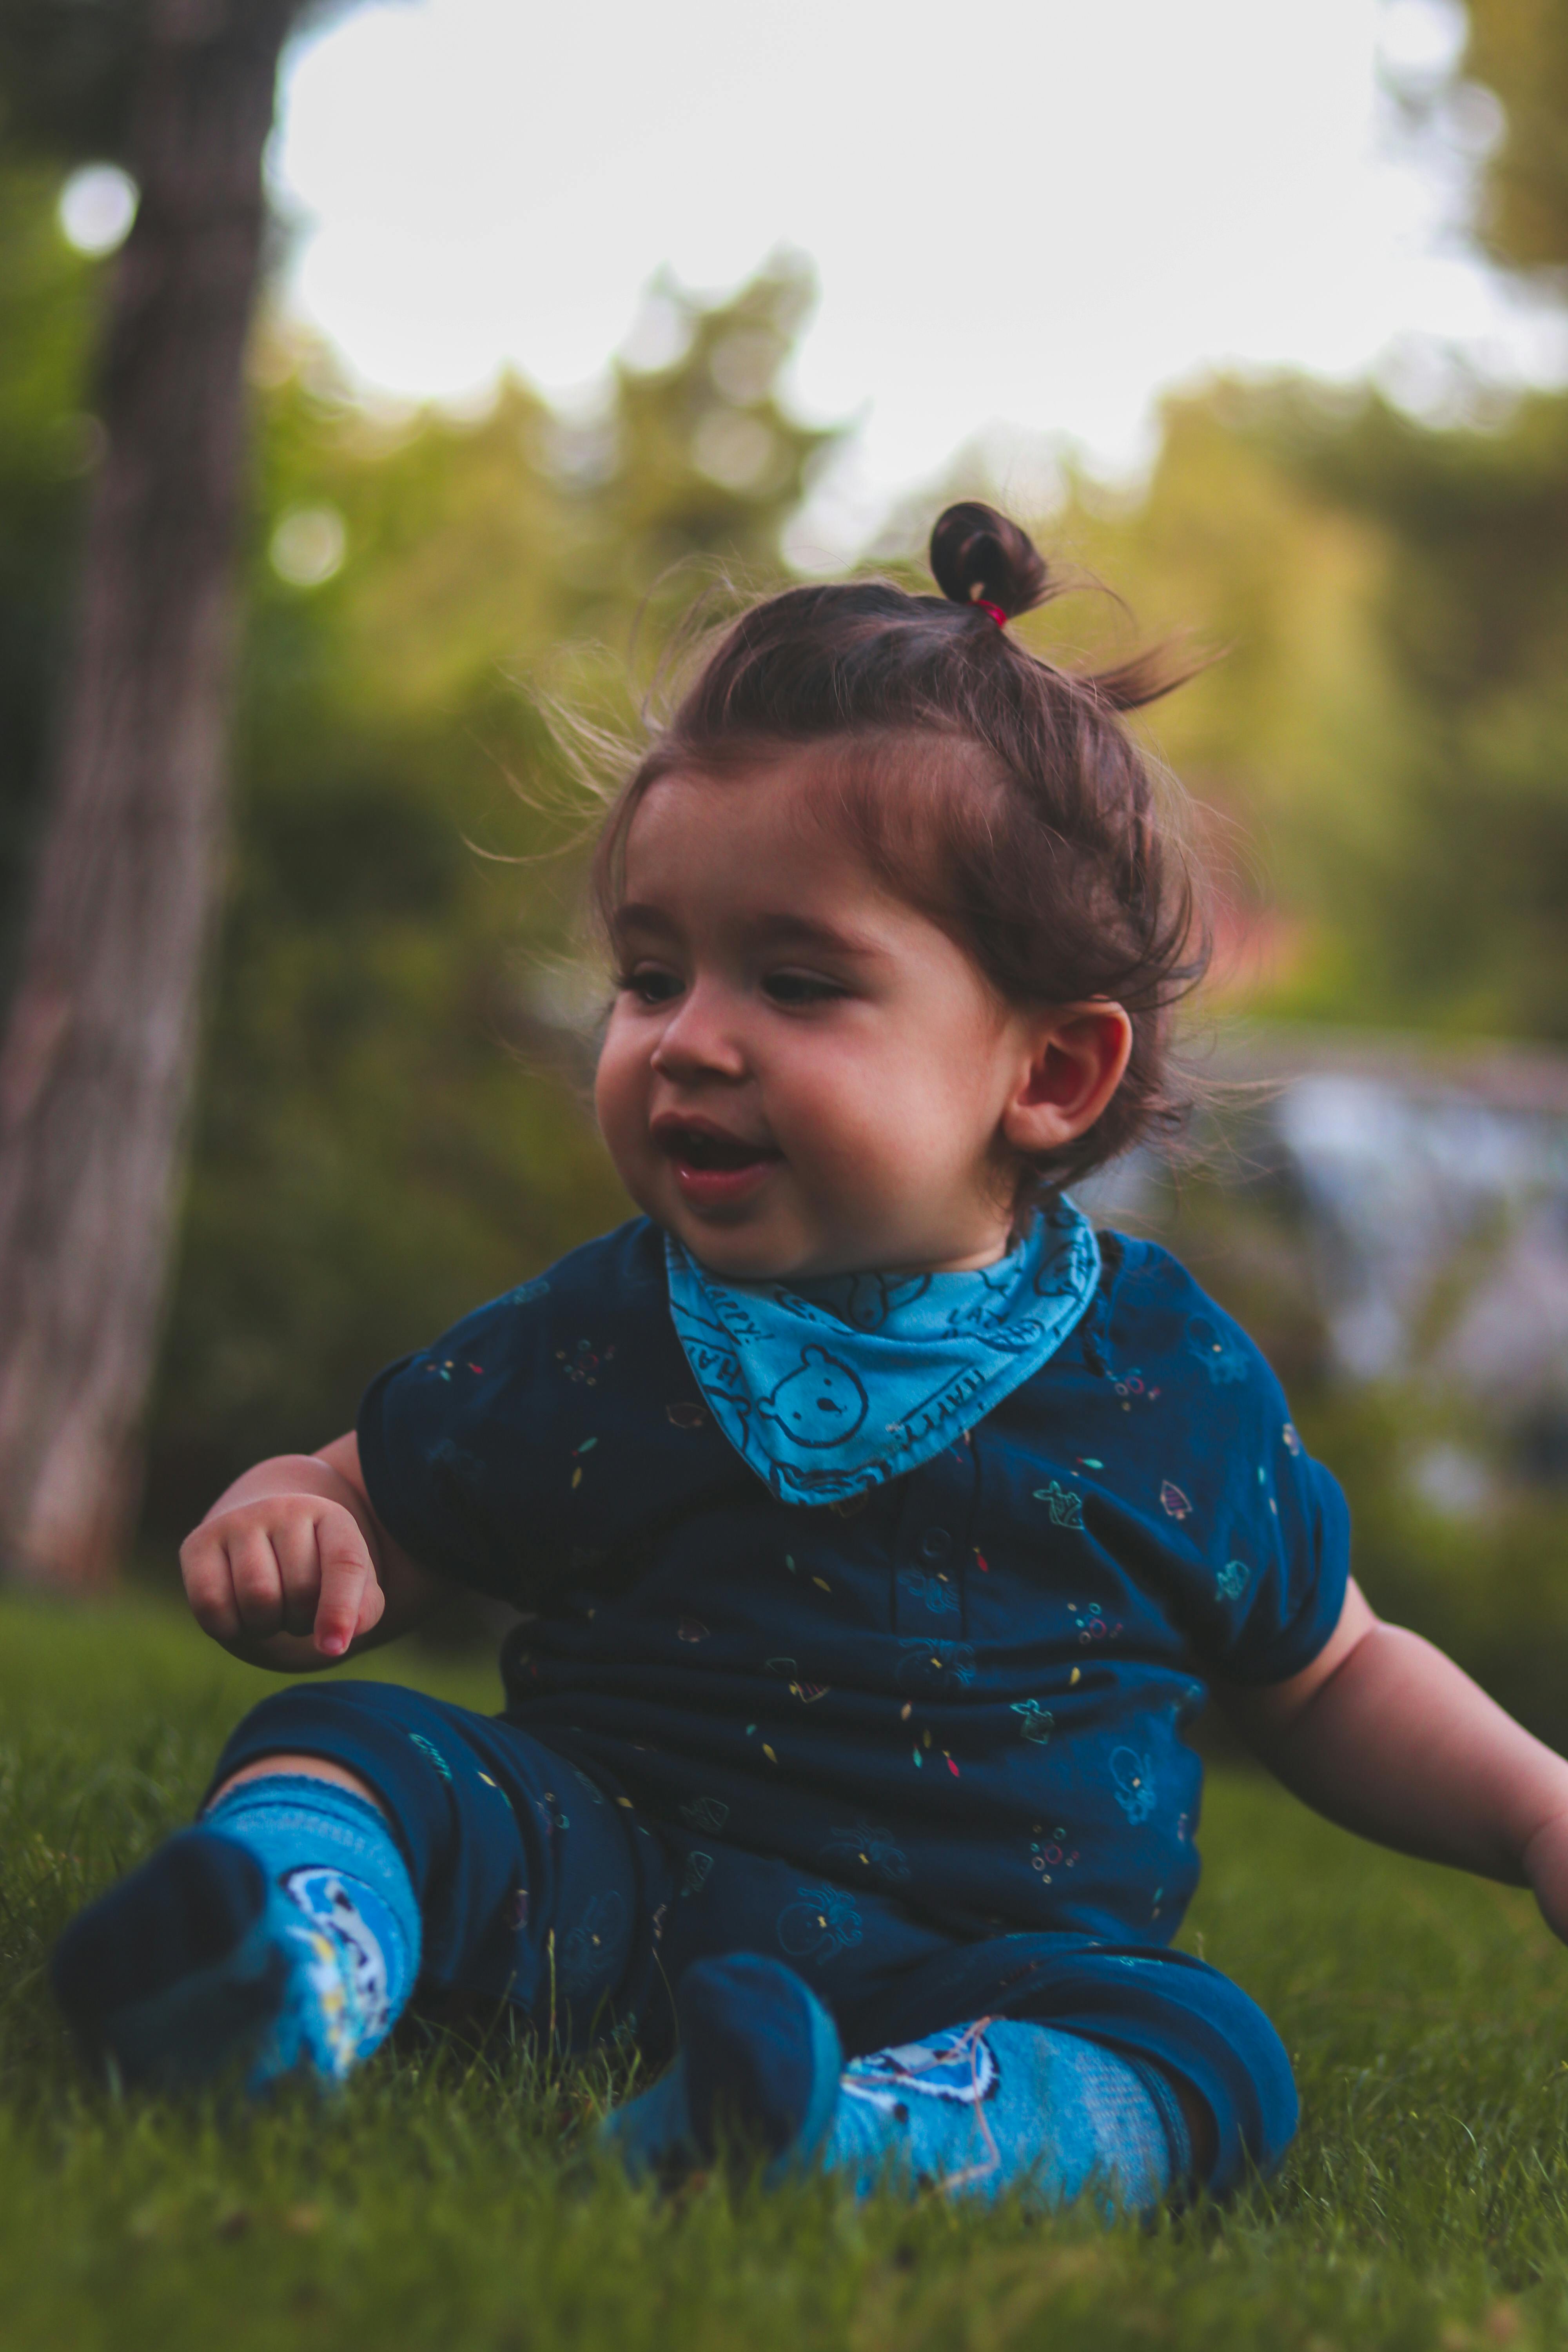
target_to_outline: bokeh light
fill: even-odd
[[[78,251],[95,258],[111,253],[123,242],[134,218],[139,194],[134,182],[122,169],[111,163],[94,163],[75,171],[66,182],[58,202],[58,215],[63,234]]]
[[[292,509],[280,519],[269,544],[269,558],[275,572],[291,586],[307,589],[322,585],[341,569],[346,551],[346,532],[342,516],[331,507]]]

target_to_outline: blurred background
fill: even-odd
[[[9,1550],[13,1576],[84,1591],[121,1579],[172,1589],[178,1538],[243,1465],[342,1431],[373,1370],[626,1212],[583,1101],[600,993],[577,931],[582,799],[547,720],[559,706],[626,726],[676,619],[719,574],[749,589],[864,563],[914,580],[932,516],[956,493],[998,498],[1066,564],[1110,585],[1026,624],[1031,643],[1078,657],[1178,628],[1224,656],[1151,719],[1150,739],[1188,790],[1217,887],[1219,956],[1184,1031],[1205,1103],[1179,1173],[1138,1154],[1092,1188],[1110,1219],[1170,1239],[1271,1354],[1309,1438],[1350,1489],[1373,1603],[1432,1633],[1544,1734],[1568,1745],[1568,0],[1317,0],[1316,6],[997,0],[976,17],[909,0],[541,12],[510,0],[416,0],[312,11],[269,0],[282,43],[237,466],[239,604],[199,1040],[170,1159],[168,1244],[150,1232],[146,1362],[125,1375],[118,1485],[92,1560]],[[220,39],[233,0],[0,0],[0,991],[22,1002],[38,877],[58,813],[117,425],[113,320],[153,236],[133,94],[180,46]]]

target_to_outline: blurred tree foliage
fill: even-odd
[[[1563,0],[1465,0],[1469,33],[1460,69],[1466,79],[1490,89],[1503,108],[1504,128],[1485,168],[1478,229],[1488,252],[1505,268],[1562,275],[1568,270],[1568,8]]]

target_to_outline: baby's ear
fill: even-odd
[[[1131,1024],[1123,1007],[1109,1001],[1098,1000],[1059,1008],[1045,1013],[1028,1041],[1028,1058],[1018,1086],[1003,1114],[1003,1132],[1015,1149],[1031,1156],[1059,1148],[1086,1131],[1100,1115],[1125,1073],[1131,1045]]]
[[[803,1365],[816,1363],[827,1364],[830,1360],[826,1347],[813,1342],[807,1345],[803,1351]]]

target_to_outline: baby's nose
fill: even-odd
[[[680,1080],[710,1074],[731,1079],[744,1076],[748,1066],[745,1047],[733,1016],[733,1008],[723,990],[700,983],[692,988],[667,1021],[651,1056],[652,1067],[661,1074]]]

